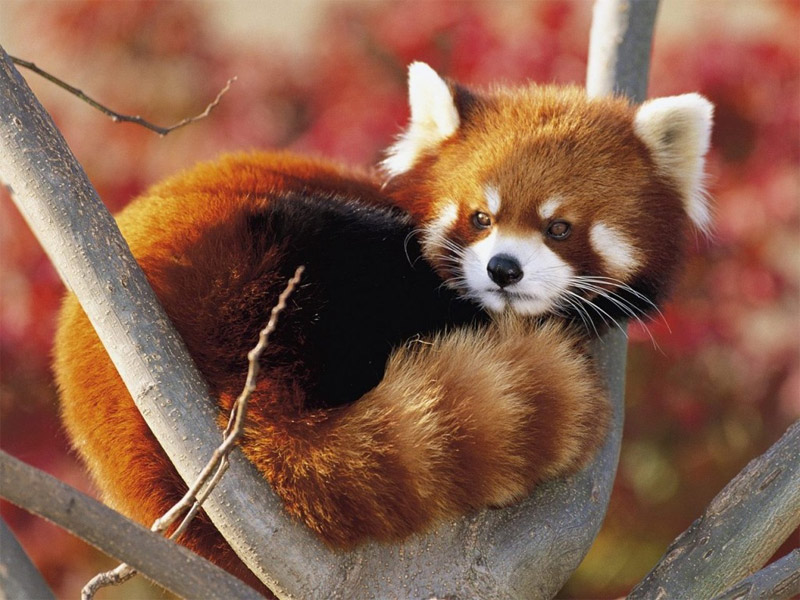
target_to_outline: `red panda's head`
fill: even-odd
[[[636,316],[658,302],[672,281],[692,224],[701,230],[709,228],[709,210],[702,187],[704,158],[709,142],[713,106],[697,93],[651,100],[637,107],[620,98],[590,99],[576,87],[535,86],[474,91],[444,80],[424,63],[413,63],[409,70],[410,124],[390,150],[382,166],[389,177],[386,188],[400,206],[408,210],[419,227],[424,254],[448,284],[495,313],[510,308],[522,314],[576,313],[596,317]]]

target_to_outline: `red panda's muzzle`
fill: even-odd
[[[523,270],[518,260],[513,256],[506,254],[497,254],[490,259],[487,266],[487,271],[491,280],[502,288],[518,282],[523,278],[524,274]]]

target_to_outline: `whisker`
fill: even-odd
[[[566,307],[560,305],[565,304],[574,311],[580,319],[585,329],[589,330],[591,328],[594,332],[595,336],[600,336],[592,318],[588,313],[586,307],[581,304],[582,297],[577,294],[564,294],[570,290],[562,290],[560,286],[557,286],[545,280],[542,285],[548,292],[555,292],[556,299],[558,299],[554,310],[556,312]],[[565,316],[569,316],[569,311],[566,313],[561,313]]]
[[[594,332],[595,336],[599,336],[599,333],[593,321],[583,305],[572,298],[568,297],[563,297],[559,299],[568,305],[579,317],[584,328],[588,330],[591,328]],[[562,316],[568,316],[569,312],[565,313],[562,313]],[[563,307],[557,306],[556,311]]]
[[[589,284],[584,281],[580,281],[573,284],[576,289],[582,289],[599,294],[601,297],[605,297],[628,316],[638,322],[649,336],[654,348],[660,351],[660,348],[655,337],[645,321],[641,317],[644,313],[634,305],[613,290],[609,290]]]
[[[610,290],[606,290],[600,287],[580,282],[573,284],[574,288],[593,292],[602,297],[606,297],[610,301],[627,315],[633,318],[639,318],[640,312],[637,307],[614,292]]]
[[[641,300],[657,311],[658,307],[652,300],[623,281],[618,279],[604,276],[578,276],[579,279],[596,283],[602,283],[610,284],[627,291],[637,298]]]
[[[627,340],[628,335],[626,330],[620,325],[618,321],[601,308],[595,303],[570,290],[564,290],[564,293],[569,295],[575,298],[586,306],[590,307],[598,313],[606,324],[610,322],[614,324],[624,334]]]
[[[654,315],[658,315],[659,319],[663,322],[670,334],[673,333],[665,316],[656,303],[621,280],[609,277],[601,276],[577,276],[576,279],[584,282],[588,282],[613,285],[641,300],[649,306]],[[629,302],[620,297],[617,291],[601,289],[603,290],[593,290],[606,296],[613,294],[622,302]]]
[[[416,260],[412,260],[408,250],[408,245],[411,239],[417,234],[423,231],[420,229],[414,229],[408,233],[404,240],[403,245],[406,258],[410,266],[414,267],[416,262],[419,258],[418,256]]]

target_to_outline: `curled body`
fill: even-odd
[[[673,281],[691,222],[705,228],[708,215],[698,186],[710,123],[710,105],[699,97],[634,108],[622,100],[589,100],[576,90],[545,87],[477,92],[446,81],[418,62],[410,70],[411,122],[384,162],[386,180],[320,161],[283,154],[241,154],[197,166],[154,187],[117,216],[121,231],[218,402],[221,424],[244,383],[248,354],[286,282],[300,263],[307,268],[263,357],[258,387],[252,396],[242,450],[282,498],[286,510],[334,547],[347,549],[369,538],[390,542],[426,529],[439,520],[518,501],[542,480],[574,472],[586,463],[603,440],[609,411],[604,389],[584,345],[609,320],[644,314],[660,302]],[[66,296],[56,341],[55,366],[66,429],[110,505],[135,519],[148,524],[180,498],[185,487],[147,427],[74,297]],[[248,581],[255,582],[212,525],[204,518],[186,533],[182,542]]]
[[[302,520],[333,547],[350,547],[365,539],[398,540],[443,518],[523,498],[537,482],[580,465],[602,438],[606,399],[586,357],[570,351],[560,327],[539,328],[521,323],[493,324],[485,312],[445,286],[421,255],[409,217],[387,203],[373,180],[324,163],[286,155],[246,153],[199,166],[160,185],[132,203],[117,217],[120,228],[219,404],[221,425],[245,382],[247,356],[289,276],[300,263],[306,270],[263,356],[261,376],[251,400],[242,450],[273,486],[290,514]],[[75,297],[65,298],[54,352],[64,424],[110,505],[142,523],[151,522],[182,496],[185,486],[145,424]],[[247,572],[206,519],[191,527],[182,541],[197,551],[245,578]],[[525,442],[538,429],[535,444]],[[583,388],[564,383],[582,380]]]

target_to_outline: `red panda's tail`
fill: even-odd
[[[610,407],[589,359],[575,352],[575,341],[557,324],[536,327],[518,320],[505,319],[483,330],[466,329],[411,343],[393,353],[381,383],[353,405],[291,421],[259,423],[263,415],[254,415],[243,451],[271,483],[289,510],[333,546],[348,547],[370,538],[390,541],[421,531],[439,519],[458,516],[480,508],[504,505],[523,498],[540,481],[578,470],[604,439]]]

